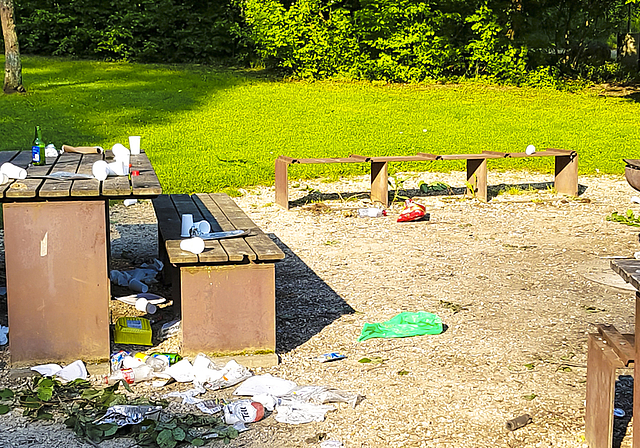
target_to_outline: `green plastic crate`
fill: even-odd
[[[126,344],[143,345],[152,346],[152,332],[149,320],[141,317],[120,317],[116,322],[114,330],[114,343],[119,344]]]

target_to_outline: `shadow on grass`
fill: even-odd
[[[274,241],[286,255],[284,260],[276,264],[276,352],[281,353],[289,351],[303,344],[343,315],[355,313],[354,309],[328,285],[285,244],[276,237],[270,235]]]
[[[314,203],[326,201],[341,201],[347,204],[352,201],[361,200],[370,198],[370,191],[358,192],[328,193],[324,193],[317,190],[311,190],[303,197],[289,201],[290,207],[298,207]],[[553,191],[554,186],[554,182],[540,182],[536,183],[506,184],[500,184],[487,187],[488,201],[504,193],[511,193],[513,195],[519,195],[534,194],[538,192]],[[400,201],[401,202],[406,198],[418,199],[422,197],[436,197],[465,196],[468,188],[464,187],[450,187],[446,189],[424,192],[419,189],[413,189],[391,190],[389,193],[389,203]],[[584,185],[578,185],[578,197],[586,191],[588,187]]]
[[[75,145],[99,144],[117,137],[116,133],[137,130],[144,126],[174,121],[177,113],[197,108],[207,99],[219,92],[250,82],[269,82],[263,77],[246,72],[223,70],[197,66],[172,66],[85,61],[27,56],[23,58],[23,81],[27,89],[26,94],[0,95],[0,150],[30,148],[35,125],[40,125],[46,141],[59,147],[63,143]],[[0,64],[4,64],[4,58],[0,56]]]

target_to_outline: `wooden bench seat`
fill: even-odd
[[[634,362],[635,352],[635,334],[620,334],[613,325],[598,325],[598,333],[589,334],[588,347],[585,422],[585,439],[590,448],[611,448],[613,441],[613,416],[615,392],[616,369],[627,367]]]
[[[266,353],[275,351],[275,262],[283,259],[285,255],[280,249],[237,205],[228,195],[221,193],[188,195],[184,194],[162,195],[152,200],[157,218],[160,258],[165,264],[165,278],[171,280],[174,303],[178,304],[182,312],[183,354],[188,355],[203,353],[218,355],[261,352]],[[205,240],[205,250],[198,255],[180,250],[181,214],[192,214],[194,221],[207,220],[211,225],[212,232],[236,230],[245,230],[249,233],[245,236],[218,240]]]
[[[380,203],[385,207],[389,205],[388,182],[388,162],[408,162],[458,160],[466,160],[468,192],[473,194],[481,201],[487,201],[487,159],[496,159],[530,157],[555,157],[555,171],[554,184],[556,189],[559,193],[577,197],[578,191],[578,154],[574,151],[558,149],[546,149],[529,155],[523,152],[508,153],[493,151],[485,151],[475,154],[449,154],[439,155],[427,153],[420,153],[408,156],[365,156],[353,154],[345,158],[294,158],[280,155],[275,162],[275,203],[285,209],[289,209],[288,184],[288,166],[292,164],[358,163],[371,163],[371,201]]]

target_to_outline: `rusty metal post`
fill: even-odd
[[[288,189],[288,168],[289,162],[281,159],[282,158],[277,158],[275,162],[275,203],[286,210],[289,210]]]
[[[559,156],[555,156],[555,176],[554,185],[557,192],[563,194],[574,197],[578,195],[578,153],[571,154],[573,155]]]
[[[613,427],[613,415],[616,367],[624,367],[619,361],[616,365],[611,348],[601,342],[597,334],[590,334],[588,341],[587,380],[585,419],[585,438],[588,445],[592,448],[608,448],[612,447]]]
[[[276,340],[275,331],[275,268],[273,263],[251,264],[216,266],[185,266],[180,268],[181,276],[183,354],[188,356],[202,352],[207,354],[220,355],[238,353],[274,352]]]
[[[31,203],[4,203],[5,248],[11,359],[12,367],[21,367],[50,362],[63,363],[81,359],[87,363],[108,360],[110,351],[109,332],[109,312],[110,286],[108,278],[105,201],[58,201]]]
[[[389,206],[388,189],[388,162],[381,162],[371,161],[371,201],[380,203],[385,207]]]
[[[467,159],[467,181],[473,190],[471,192],[468,185],[467,187],[467,194],[471,194],[481,201],[487,202],[488,198],[487,189],[487,161],[486,157],[481,159]]]

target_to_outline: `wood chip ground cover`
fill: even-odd
[[[368,179],[363,176],[333,182],[303,181],[290,190],[294,206],[288,212],[275,207],[273,187],[254,188],[235,200],[265,232],[269,233],[288,255],[276,268],[277,349],[282,361],[277,367],[256,370],[305,384],[327,385],[366,396],[355,409],[342,403],[322,422],[296,426],[280,424],[271,415],[231,442],[231,447],[317,447],[323,437],[341,441],[347,447],[584,447],[584,423],[587,335],[599,323],[614,324],[622,333],[633,332],[634,294],[607,281],[607,269],[611,256],[631,257],[639,250],[638,229],[605,219],[614,212],[640,211],[630,198],[637,194],[621,176],[580,177],[580,200],[556,195],[550,187],[551,176],[520,172],[489,173],[490,191],[514,191],[508,187],[516,184],[522,192],[495,196],[487,203],[462,198],[465,173],[400,173],[403,188],[428,208],[430,221],[396,223],[402,205],[391,206],[387,218],[354,218],[356,208],[367,206]],[[155,220],[150,202],[144,201],[128,208],[118,204],[111,208],[113,261],[121,268],[151,259],[156,252]],[[60,423],[31,423],[16,412],[0,417],[0,447],[27,446],[85,447]],[[438,314],[447,328],[444,334],[400,339],[372,339],[358,344],[357,339],[364,322],[384,322],[402,311],[426,311]],[[617,405],[631,415],[631,370],[623,371],[617,390]],[[631,419],[616,419],[616,437],[622,447],[631,447]],[[1,353],[0,389],[20,382],[9,376],[7,347]],[[505,429],[505,421],[525,413],[532,415],[532,423],[512,433]],[[341,352],[348,359],[322,364],[312,358],[327,352]],[[420,183],[442,182],[452,187],[450,191],[420,192]],[[135,384],[134,394],[157,396],[167,392]],[[100,445],[106,447],[131,447],[132,440],[112,440]],[[6,300],[0,301],[0,324],[6,325]],[[207,393],[206,398],[230,397],[231,390]],[[194,408],[173,403],[171,410],[197,413]],[[177,348],[178,340],[164,342],[163,349]],[[189,385],[172,385],[167,390],[187,390]],[[358,362],[366,357],[376,362]]]

